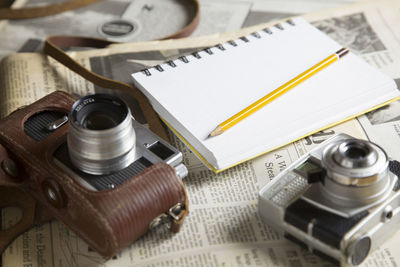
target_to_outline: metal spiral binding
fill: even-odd
[[[264,28],[263,31],[268,34],[272,35],[274,33],[268,28]]]
[[[209,48],[207,48],[202,51],[204,51],[210,55],[213,55],[213,51]]]
[[[156,69],[160,72],[163,72],[164,70],[160,65],[156,65],[155,68]]]
[[[180,60],[185,63],[189,63],[189,61],[186,56],[182,56],[178,58]]]
[[[218,44],[214,47],[216,47],[222,51],[226,50],[226,49],[222,44]]]
[[[231,40],[227,42],[234,47],[238,46],[237,45],[237,43],[235,41]]]
[[[244,43],[249,43],[251,40],[247,37],[251,36],[257,39],[261,39],[262,37],[260,33],[261,31],[270,35],[275,33],[271,30],[271,26],[263,29],[259,32],[254,32],[246,36],[242,36],[235,40],[226,41],[225,45],[229,44],[230,46],[235,47],[239,46],[238,40]],[[217,45],[203,49],[199,51],[194,52],[189,55],[196,59],[201,59],[202,57],[199,52],[204,51],[209,55],[213,55],[214,53],[211,48],[216,48],[221,51],[225,51],[226,47],[222,44],[217,44]],[[277,29],[281,31],[285,30],[285,27],[280,23],[273,25],[272,27]],[[190,62],[187,56],[182,56],[177,59],[186,64]],[[167,65],[173,68],[177,67],[175,60],[171,60],[166,62]],[[159,72],[163,72],[165,69],[161,65],[157,65],[152,67]],[[151,76],[150,68],[141,70],[142,73],[147,76]],[[290,26],[294,26],[296,25],[293,20],[289,19],[284,22]]]
[[[192,54],[195,58],[200,59],[201,59],[201,57],[199,53],[197,52],[193,52]]]
[[[171,60],[166,62],[168,63],[167,64],[172,67],[175,68],[176,66],[175,62]]]
[[[240,41],[241,40],[247,43],[248,41],[249,43],[249,39],[248,38],[243,36],[244,37],[240,37]]]
[[[280,30],[284,30],[283,26],[279,23],[275,25],[274,26],[274,27]]]

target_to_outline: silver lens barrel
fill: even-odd
[[[327,174],[329,178],[340,184],[355,186],[368,186],[377,182],[387,176],[388,158],[386,154],[379,146],[367,141],[356,139],[347,139],[347,140],[331,144],[324,150],[322,162],[327,171]]]
[[[334,160],[341,166],[347,168],[367,168],[373,166],[377,162],[378,156],[378,150],[374,148],[372,144],[368,142],[360,140],[349,140],[340,144],[337,148],[333,155]]]
[[[136,137],[134,129],[132,125],[132,118],[130,110],[126,103],[114,96],[103,94],[97,94],[84,97],[75,102],[70,112],[69,116],[70,126],[67,140],[70,159],[74,166],[86,173],[97,175],[102,175],[111,173],[122,169],[130,165],[135,159],[135,151]]]
[[[379,146],[367,141],[356,139],[348,139],[338,142],[334,142],[328,145],[323,152],[322,163],[327,172],[325,182],[319,187],[326,197],[334,203],[344,206],[353,206],[366,205],[372,203],[376,203],[385,198],[390,191],[391,181],[388,168],[388,158],[385,152]]]

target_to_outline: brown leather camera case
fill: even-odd
[[[171,222],[171,231],[177,232],[187,213],[188,209],[187,196],[182,182],[172,167],[167,164],[161,163],[152,166],[114,189],[103,191],[92,191],[84,187],[67,172],[55,163],[53,153],[66,139],[68,123],[41,141],[36,141],[24,133],[24,122],[33,115],[45,110],[62,111],[67,113],[76,99],[64,92],[55,92],[28,106],[13,113],[0,121],[0,209],[9,206],[19,206],[23,212],[23,217],[17,224],[5,231],[0,231],[0,253],[4,250],[13,239],[34,225],[41,224],[55,218],[61,221],[85,241],[88,245],[106,258],[112,257],[120,250],[148,231],[150,224],[160,218],[169,218]],[[177,205],[182,208],[172,217],[169,211]]]

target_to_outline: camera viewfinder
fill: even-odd
[[[326,170],[321,166],[318,160],[312,157],[310,157],[305,161],[297,167],[294,170],[295,173],[307,179],[308,183],[310,183],[323,182],[326,174]]]
[[[149,150],[163,160],[165,160],[169,158],[170,156],[174,155],[174,152],[160,142],[158,141],[154,143],[147,147]]]

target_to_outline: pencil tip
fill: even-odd
[[[213,137],[221,134],[225,131],[221,128],[223,127],[217,126],[209,135],[209,137]]]

